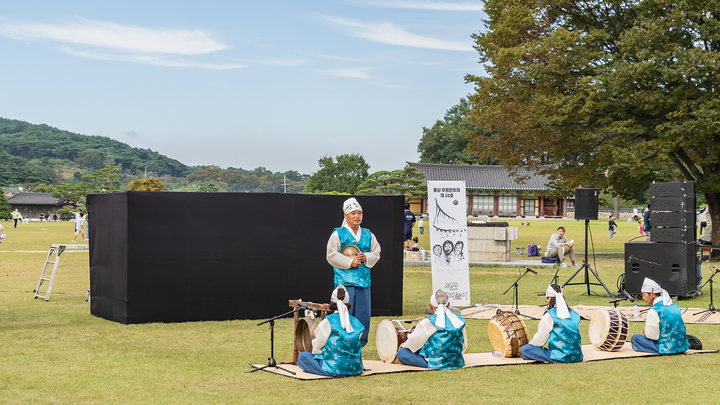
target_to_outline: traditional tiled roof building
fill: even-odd
[[[489,165],[462,165],[419,163],[407,162],[407,165],[414,167],[426,176],[424,181],[464,181],[466,185],[468,216],[477,216],[524,217],[528,216],[543,217],[562,217],[566,215],[567,207],[567,200],[547,198],[551,190],[548,185],[550,181],[547,176],[535,173],[523,168],[516,169],[516,174],[527,179],[520,184],[510,173],[507,169],[501,166]],[[425,197],[419,204],[413,211],[427,213],[427,200]]]
[[[19,193],[7,199],[13,209],[17,208],[24,218],[38,218],[40,214],[55,214],[60,208],[75,208],[75,205],[67,202],[63,199],[52,197],[51,193],[18,192]]]

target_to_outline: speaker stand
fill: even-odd
[[[588,237],[589,219],[585,219],[585,258],[582,266],[562,285],[563,289],[567,285],[587,285],[587,294],[589,297],[592,293],[590,289],[590,285],[602,286],[608,294],[610,298],[617,298],[601,280],[595,270],[589,265],[588,258]],[[569,282],[584,268],[584,281],[576,283]],[[589,272],[593,275],[597,281],[597,283],[591,283],[589,277]],[[601,296],[598,293],[594,295]]]

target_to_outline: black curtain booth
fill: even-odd
[[[267,318],[288,311],[288,299],[299,299],[320,303],[328,303],[333,287],[333,270],[326,260],[326,245],[332,230],[343,223],[342,204],[349,196],[266,193],[192,193],[126,191],[128,192],[88,195],[90,254],[91,314],[125,324]],[[404,196],[356,196],[364,211],[363,225],[374,233],[382,248],[381,259],[372,270],[372,316],[402,316],[403,272],[402,252]]]

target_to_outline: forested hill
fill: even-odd
[[[132,174],[142,171],[147,167],[148,172],[152,172],[160,176],[165,175],[170,175],[174,177],[182,177],[190,173],[188,166],[151,150],[132,147],[124,143],[102,136],[92,136],[82,135],[54,128],[44,124],[38,125],[28,123],[23,121],[0,118],[0,150],[29,161],[37,159],[47,163],[50,159],[69,160],[89,169],[96,170],[107,166],[116,165],[121,166],[123,171]]]

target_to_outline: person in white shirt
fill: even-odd
[[[551,236],[546,249],[545,256],[550,258],[554,257],[558,257],[560,261],[560,267],[567,267],[567,265],[564,261],[565,254],[569,256],[571,260],[573,268],[580,268],[576,263],[573,249],[574,241],[569,240],[564,236],[565,232],[565,228],[561,226],[562,227],[557,228],[557,233]]]
[[[75,234],[72,240],[73,243],[77,241],[75,240],[80,233],[82,236],[83,241],[86,241],[85,233],[83,229],[84,221],[84,214],[82,210],[77,211],[79,212],[73,212],[75,215],[75,221],[74,219],[75,227]]]

